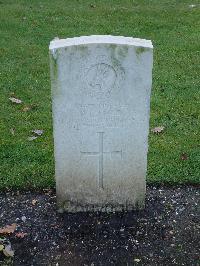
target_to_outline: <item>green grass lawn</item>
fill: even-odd
[[[129,36],[151,39],[154,45],[154,59],[153,82],[151,105],[151,128],[164,125],[165,129],[160,135],[150,133],[150,141],[148,161],[148,183],[198,183],[200,179],[200,145],[199,141],[200,123],[200,81],[199,77],[200,71],[200,1],[172,0],[95,0],[0,0],[0,56],[1,60],[0,69],[0,189],[8,188],[31,188],[54,186],[54,167],[50,85],[48,47],[50,41],[55,37],[63,38],[83,35],[102,34],[107,34]],[[34,129],[44,129],[44,134],[36,140],[30,141],[26,140]],[[21,105],[13,104],[8,99],[13,95],[23,101]],[[35,107],[24,113],[23,108],[30,105]],[[186,153],[185,160],[181,160],[182,153]],[[192,4],[198,4],[194,8],[188,6]]]

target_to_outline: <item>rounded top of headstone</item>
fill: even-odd
[[[149,48],[153,48],[153,46],[151,40],[147,40],[138,38],[126,37],[122,36],[102,35],[93,35],[89,36],[85,36],[70,38],[64,39],[60,39],[56,38],[50,42],[49,50],[71,46],[89,44],[101,44],[99,43],[106,44],[113,44],[126,45],[144,47]]]

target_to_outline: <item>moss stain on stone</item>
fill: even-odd
[[[151,48],[145,47],[138,47],[134,48],[136,49],[136,55],[138,59],[139,59],[139,58],[142,54],[151,50]]]
[[[79,52],[77,53],[80,54],[81,57],[87,57],[89,54],[88,46],[84,45],[80,45],[73,47],[75,48],[75,52]]]
[[[51,67],[52,75],[53,73],[53,78],[56,79],[57,77],[58,72],[57,59],[58,55],[57,50],[54,50],[50,51],[50,53]]]
[[[56,96],[57,95],[59,94],[58,77],[58,50],[54,49],[55,50],[50,51],[50,57],[51,65],[50,63],[51,70],[51,74],[52,90],[52,95]]]
[[[141,55],[144,51],[145,53],[145,48],[143,47],[136,47],[136,54],[139,55]]]
[[[122,73],[126,71],[124,69],[121,62],[123,62],[123,59],[127,56],[128,52],[128,47],[126,46],[119,46],[114,44],[110,44],[110,49],[111,53],[110,60],[111,58],[111,63],[115,70],[119,70],[117,71],[118,73],[120,72]]]
[[[110,44],[111,55],[111,59],[112,65],[114,68],[117,67],[119,67],[121,65],[119,60],[118,57],[119,57],[118,54],[119,56],[118,52],[119,54],[118,46],[114,44]],[[122,52],[119,53],[122,54]]]
[[[128,51],[128,47],[126,45],[122,45],[118,47],[117,51],[118,55],[120,58],[124,58],[127,57]]]

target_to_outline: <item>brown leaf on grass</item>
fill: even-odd
[[[7,257],[13,257],[14,255],[14,251],[12,249],[10,243],[8,246],[7,244],[3,250],[4,255]]]
[[[11,127],[10,132],[14,137],[15,134],[15,130],[16,129],[12,128]]]
[[[29,104],[31,105],[27,105],[22,108],[21,111],[24,112],[33,111],[31,110],[37,109],[38,105],[39,104]]]
[[[38,108],[40,106],[38,104],[34,103],[35,104],[31,104],[31,109],[33,110]]]
[[[186,153],[182,153],[181,156],[181,160],[188,160],[188,155]]]
[[[6,225],[5,227],[1,228],[0,229],[0,234],[9,234],[14,233],[15,230],[17,225],[18,224],[14,223],[10,225]]]
[[[190,7],[188,8],[193,8],[197,6],[198,5],[192,4],[188,6]]]
[[[31,110],[31,106],[26,106],[22,108],[23,113],[24,112],[27,112]]]
[[[42,130],[32,130],[32,133],[37,134],[35,135],[41,136],[42,135],[44,131]]]
[[[23,238],[28,235],[27,234],[27,233],[19,232],[14,235],[18,238]]]
[[[32,141],[38,138],[37,136],[31,136],[27,138],[28,141]]]
[[[164,126],[158,126],[160,127],[156,127],[151,130],[153,133],[159,133],[163,132],[164,128]]]
[[[10,97],[9,99],[12,103],[21,104],[22,102],[23,101],[14,97]]]
[[[35,205],[37,202],[37,200],[35,199],[32,200],[32,205]]]

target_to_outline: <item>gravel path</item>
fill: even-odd
[[[17,227],[16,231],[6,237],[10,242],[15,253],[13,261],[6,259],[0,251],[0,265],[31,266],[53,265],[58,266],[74,265],[77,266],[117,265],[121,266],[142,265],[185,265],[189,266],[196,265],[200,265],[198,261],[200,248],[199,243],[200,229],[199,204],[199,189],[196,187],[189,186],[185,187],[147,187],[146,207],[145,211],[108,214],[102,213],[57,214],[56,209],[56,200],[55,191],[49,190],[38,192],[9,192],[0,194],[0,227],[17,222]],[[28,233],[22,238],[19,237],[18,232]]]

